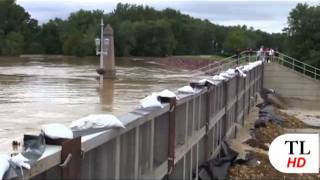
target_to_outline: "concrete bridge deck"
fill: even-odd
[[[312,101],[320,101],[320,86],[319,81],[292,70],[287,67],[278,65],[277,63],[269,63],[265,64],[264,81],[264,86],[267,88],[272,88],[276,90],[280,94],[284,97],[288,99],[292,98],[296,99]]]

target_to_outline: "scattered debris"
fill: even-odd
[[[264,102],[256,106],[260,109],[256,114],[260,117],[253,122],[254,128],[250,128],[248,132],[251,136],[251,138],[244,141],[243,143],[252,147],[252,149],[245,155],[249,156],[248,161],[239,161],[231,166],[229,170],[229,179],[235,179],[233,180],[244,179],[265,179],[267,176],[267,179],[319,179],[320,177],[318,174],[285,174],[278,171],[274,169],[269,160],[268,155],[269,144],[277,137],[283,134],[288,132],[289,129],[304,129],[310,127],[307,125],[293,114],[289,114],[282,111],[281,109],[285,109],[286,105],[281,103],[280,99],[276,99],[277,96],[272,95],[276,93],[272,90],[264,89],[261,93],[261,97],[264,97]]]
[[[275,111],[275,114],[279,115],[283,120],[284,118],[283,127],[286,128],[306,128],[308,127],[304,122],[297,118],[293,115],[288,115],[288,114],[283,112],[280,110],[275,108],[274,113]]]
[[[226,179],[228,176],[228,172],[231,165],[234,162],[238,155],[238,153],[230,148],[226,142],[222,142],[220,156],[208,161],[199,167],[199,179],[203,180],[206,179]],[[195,179],[195,173],[193,173],[193,179]]]
[[[285,179],[309,179],[307,180],[319,179],[318,175],[316,174],[285,174],[278,171],[274,169],[272,165],[271,165],[267,154],[256,152],[252,152],[252,156],[257,159],[258,162],[261,162],[257,165],[245,164],[236,164],[230,168],[229,173],[229,179],[233,180],[252,179],[270,179],[274,180]]]

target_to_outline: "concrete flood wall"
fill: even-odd
[[[264,67],[264,87],[273,89],[282,96],[287,99],[287,101],[297,100],[297,102],[302,101],[300,100],[307,101],[320,102],[320,85],[319,81],[309,77],[303,74],[281,65],[277,63],[267,63]]]
[[[82,143],[83,158],[80,172],[81,179],[161,179],[167,177],[170,179],[191,179],[193,172],[197,174],[197,167],[209,159],[217,155],[219,151],[221,142],[226,138],[236,136],[236,124],[242,124],[254,103],[253,98],[262,87],[263,65],[259,65],[248,72],[246,78],[238,76],[224,82],[217,82],[215,86],[201,88],[194,95],[180,95],[175,110],[175,143],[173,148],[175,153],[174,160],[175,168],[169,176],[168,173],[168,153],[169,145],[168,141],[170,113],[168,103],[161,109],[137,109],[118,118],[126,125],[126,129],[120,130],[112,130],[84,137],[83,136]],[[24,175],[28,178],[37,179],[62,179],[61,168],[57,166],[60,162],[61,148],[58,146],[48,146],[44,156]]]

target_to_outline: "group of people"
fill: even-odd
[[[262,45],[261,47],[257,52],[257,60],[262,60],[263,62],[267,62],[272,61],[275,55],[276,55],[276,51],[274,49],[270,48],[264,48]]]

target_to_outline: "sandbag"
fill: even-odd
[[[244,79],[247,75],[240,69],[242,68],[237,67],[235,71],[236,72],[238,73],[240,77],[244,77]]]
[[[141,106],[144,108],[151,108],[149,107],[156,108],[163,108],[163,106],[160,101],[159,102],[158,95],[155,93],[153,93],[153,94],[146,97],[140,101]]]
[[[73,121],[72,122],[70,126],[70,127],[72,131],[79,130],[84,130],[92,128],[94,129],[97,128],[103,128],[107,129],[120,128],[125,128],[125,127],[121,121],[116,117],[114,115],[108,114],[92,114],[94,115],[89,115],[83,118]]]
[[[28,169],[32,168],[31,167],[29,163],[30,163],[28,158],[27,158],[20,153],[16,155],[12,157],[11,156],[10,162],[13,167],[23,168]]]
[[[23,168],[28,169],[30,169],[32,164],[34,164],[42,156],[44,152],[46,147],[45,142],[45,136],[42,132],[40,135],[24,135],[23,143],[24,147],[23,148],[23,152],[11,157],[9,161],[10,166],[4,176],[4,179],[13,179],[21,177],[22,177],[23,180]]]
[[[218,81],[223,81],[228,79],[220,75],[216,75],[212,77],[213,80]]]
[[[209,84],[214,85],[216,84],[212,81],[207,79],[202,79],[198,81],[200,84],[204,85]]]
[[[70,128],[66,127],[65,125],[56,123],[54,123],[50,124],[42,125],[41,131],[42,130],[46,136],[52,139],[71,139],[73,138],[73,134]]]
[[[178,89],[179,94],[180,93],[192,94],[195,93],[194,89],[190,86],[184,86]]]
[[[3,154],[1,154],[0,157],[0,180],[2,180],[6,172],[9,168],[10,166],[9,162],[10,158],[10,156]]]
[[[156,94],[159,96],[162,97],[172,98],[176,97],[176,94],[173,92],[167,89],[164,90]]]

